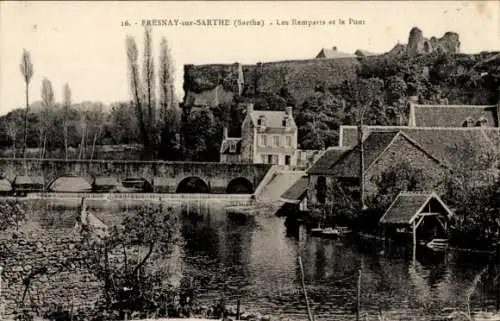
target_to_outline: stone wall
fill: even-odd
[[[16,313],[20,313],[22,309],[23,295],[26,288],[27,281],[30,280],[29,287],[24,299],[24,308],[40,316],[49,311],[53,311],[60,307],[65,310],[84,310],[94,306],[100,296],[99,283],[79,263],[75,250],[79,237],[73,230],[78,213],[77,209],[60,209],[49,213],[44,209],[52,209],[51,201],[42,200],[23,200],[22,206],[26,208],[27,220],[17,231],[11,229],[0,232],[0,263],[3,268],[1,299],[2,309],[6,318],[12,317]]]
[[[407,54],[410,56],[414,56],[418,54],[425,54],[433,52],[450,53],[460,53],[460,47],[459,34],[452,32],[447,32],[440,38],[432,37],[429,39],[424,37],[422,32],[419,28],[413,27],[410,32],[407,48]]]
[[[200,178],[209,184],[211,193],[225,193],[227,187],[233,179],[242,177],[248,180],[253,186],[257,186],[270,168],[268,164],[233,164],[194,162],[128,161],[94,160],[66,160],[60,159],[52,160],[0,158],[0,177],[4,177],[12,181],[18,175],[43,176],[47,184],[56,178],[69,175],[85,177],[91,183],[96,176],[114,176],[120,181],[128,177],[142,177],[151,183],[156,176],[164,179],[167,192],[175,193],[178,186],[185,178],[192,177]]]
[[[314,59],[260,63],[253,65],[230,64],[226,65],[215,64],[211,65],[184,65],[184,89],[185,93],[184,104],[189,107],[204,104],[211,106],[217,101],[221,104],[228,104],[231,91],[235,97],[241,95],[252,97],[259,93],[279,93],[283,88],[287,88],[298,104],[302,104],[304,100],[315,92],[316,88],[322,86],[326,88],[342,84],[345,80],[356,80],[356,69],[359,65],[357,58],[340,58],[336,59]]]

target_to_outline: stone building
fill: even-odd
[[[338,50],[336,46],[335,46],[331,48],[322,48],[315,58],[324,58],[328,59],[345,58],[356,58],[356,55],[339,51]]]
[[[233,162],[260,163],[284,165],[296,166],[299,153],[297,147],[297,138],[298,130],[293,117],[292,107],[287,107],[285,111],[271,111],[253,110],[253,104],[247,103],[247,112],[242,124],[241,133],[241,138],[236,138],[228,137],[226,128],[220,152],[221,156],[221,162]]]
[[[397,129],[390,131],[373,131],[367,134],[363,141],[364,186],[366,195],[376,193],[376,182],[383,172],[404,163],[409,164],[414,168],[420,168],[428,173],[432,172],[433,180],[425,183],[431,188],[437,186],[442,179],[447,166],[444,162],[430,153],[420,144],[403,131]],[[327,151],[324,156],[307,171],[309,178],[309,201],[313,204],[333,201],[331,193],[324,198],[318,197],[318,191],[331,184],[341,184],[342,188],[351,192],[355,195],[359,194],[361,167],[361,144],[348,147],[339,147]]]
[[[473,127],[499,127],[500,119],[500,102],[495,105],[452,105],[442,104],[438,105],[432,104],[419,104],[417,97],[410,97],[409,102],[409,108],[408,127],[432,127],[437,128],[442,127],[446,128]]]

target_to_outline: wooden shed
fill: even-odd
[[[417,244],[417,241],[427,242],[436,239],[443,239],[447,238],[448,224],[453,213],[445,204],[437,194],[433,192],[401,192],[387,210],[380,220],[384,230],[384,236],[393,238],[400,236],[411,236],[413,244]]]
[[[19,175],[21,176],[16,176],[12,184],[15,194],[19,196],[23,196],[29,193],[36,192],[43,192],[44,190],[45,182],[43,176],[25,176]]]

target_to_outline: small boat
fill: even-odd
[[[448,247],[448,239],[434,239],[432,240],[426,244],[426,247],[434,251],[445,251]]]
[[[324,228],[322,232],[322,236],[326,238],[335,238],[339,236],[339,233],[337,229],[335,228]]]
[[[336,228],[339,234],[341,235],[345,235],[353,232],[352,231],[352,230],[347,227],[341,226]]]

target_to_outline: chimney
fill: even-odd
[[[225,127],[223,129],[223,139],[227,139],[228,137],[228,129],[229,128]]]
[[[289,106],[287,108],[286,106],[285,113],[286,115],[292,117],[293,117],[293,107]]]
[[[253,112],[254,104],[252,103],[247,103],[247,115],[249,115]]]
[[[416,127],[415,112],[415,106],[418,102],[418,96],[409,96],[408,99],[409,106],[408,125],[410,127]]]

